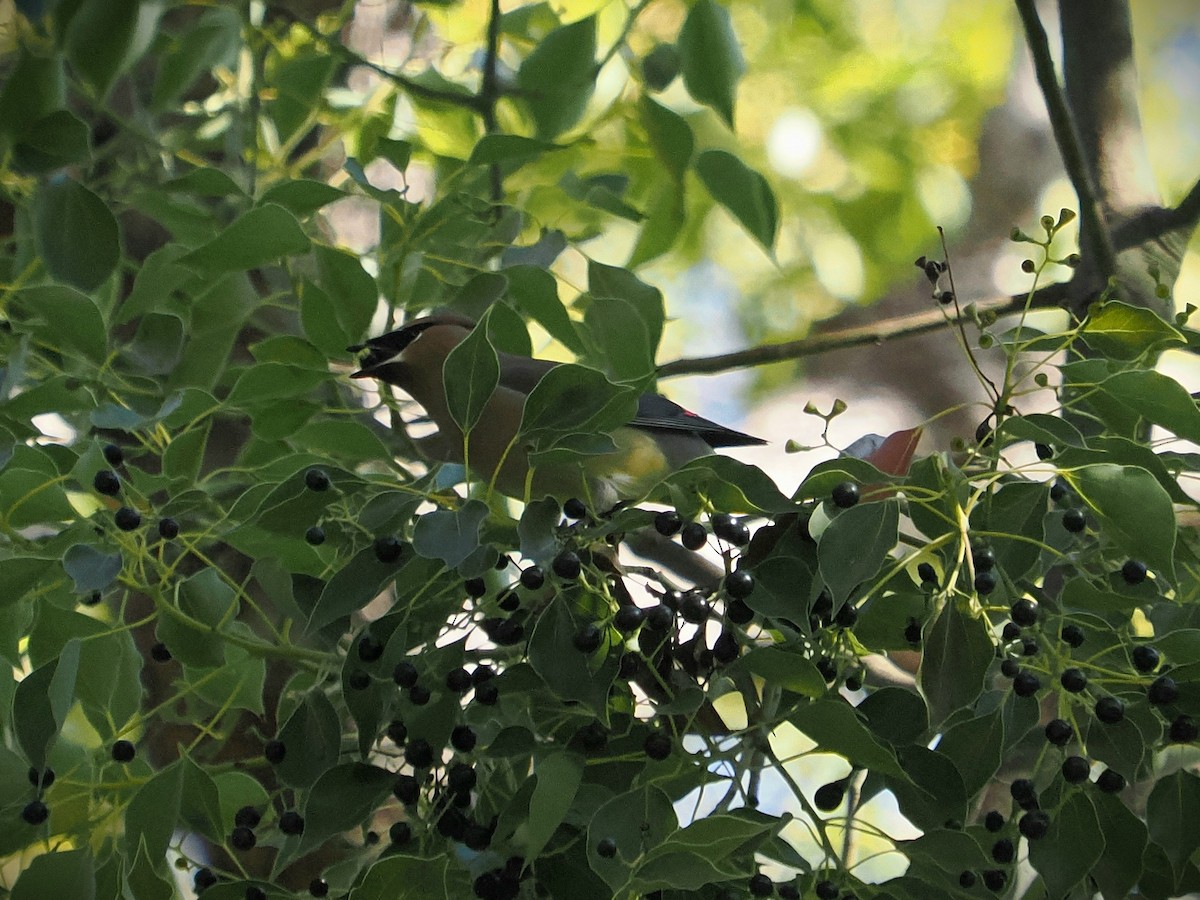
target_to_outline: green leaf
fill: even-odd
[[[454,865],[448,854],[427,858],[398,854],[383,857],[370,866],[361,883],[350,892],[349,900],[452,900],[469,895],[471,888],[466,882],[465,872],[460,866]]]
[[[477,499],[471,499],[456,510],[435,510],[421,516],[413,530],[412,542],[414,551],[428,559],[442,560],[448,568],[456,568],[480,546],[479,531],[489,514],[488,505]]]
[[[953,760],[962,778],[967,795],[974,796],[990,782],[1003,761],[1004,741],[1004,723],[1001,708],[985,715],[959,722],[948,730],[937,744],[937,750]]]
[[[322,773],[309,791],[304,807],[305,831],[299,842],[299,854],[320,846],[329,837],[361,825],[389,794],[396,775],[385,769],[359,762],[336,765]]]
[[[404,573],[414,562],[413,556],[402,554],[403,565],[384,563],[377,558],[373,548],[366,548],[358,553],[329,579],[309,617],[305,632],[312,633],[364,607],[380,593],[388,583]]]
[[[545,36],[523,62],[517,76],[517,82],[535,123],[538,137],[547,140],[554,138],[578,122],[583,115],[594,90],[597,68],[595,63],[596,45],[596,20],[594,15],[579,21],[557,28]]]
[[[1091,873],[1106,900],[1124,900],[1138,882],[1143,870],[1143,856],[1148,841],[1147,826],[1125,804],[1120,797],[1110,794],[1096,793],[1091,798],[1105,844],[1105,851],[1095,863]]]
[[[505,269],[504,273],[509,283],[508,299],[521,311],[541,325],[557,341],[577,356],[582,356],[585,351],[583,343],[557,292],[557,283],[554,276],[542,268],[529,265],[517,265]]]
[[[788,720],[817,744],[821,751],[841,755],[855,765],[901,780],[907,780],[907,776],[892,750],[877,741],[855,709],[843,700],[819,700],[797,708]]]
[[[820,536],[817,549],[820,572],[834,600],[835,606],[845,602],[857,586],[875,579],[897,542],[899,517],[898,501],[889,500],[881,502],[863,503],[838,513]]]
[[[639,116],[651,147],[660,161],[667,169],[678,186],[682,185],[687,168],[691,161],[695,143],[691,128],[684,117],[644,95],[638,101]]]
[[[886,741],[896,746],[918,742],[928,729],[928,711],[921,697],[909,690],[893,686],[886,686],[869,694],[857,707],[859,713],[866,717],[869,727]]]
[[[660,342],[665,315],[664,299],[660,290],[638,278],[635,274],[621,267],[611,266],[588,259],[588,289],[592,297],[598,299],[616,299],[625,301],[636,310],[639,320],[646,330],[651,358],[656,353]]]
[[[36,194],[33,207],[36,248],[51,276],[86,292],[95,290],[112,274],[120,257],[119,235],[116,219],[105,203],[92,191],[75,181],[63,178],[57,178],[40,186]]]
[[[330,203],[347,196],[345,192],[324,182],[308,179],[295,179],[280,182],[268,189],[259,200],[259,205],[276,204],[286,209],[298,218],[307,217]]]
[[[329,296],[335,299],[334,312],[345,334],[355,339],[364,333],[369,326],[378,304],[379,292],[374,279],[365,271],[358,257],[341,249],[318,244],[314,248],[318,271],[318,283]]]
[[[780,513],[794,511],[796,505],[779,491],[773,479],[757,467],[718,453],[694,459],[663,480],[663,486],[673,493],[705,496],[713,508],[732,513]]]
[[[1131,370],[1118,373],[1100,383],[1099,390],[1126,406],[1147,421],[1160,426],[1187,440],[1194,442],[1200,441],[1200,410],[1189,392],[1174,379],[1151,370]]]
[[[102,98],[107,92],[117,75],[130,61],[129,56],[137,30],[141,4],[124,2],[113,3],[108,0],[83,0],[67,29],[65,44],[66,55],[76,73]]]
[[[13,149],[13,162],[16,169],[32,174],[40,174],[71,165],[82,164],[90,161],[90,131],[85,123],[66,110],[56,110],[33,123]]]
[[[954,712],[970,706],[982,691],[985,677],[994,657],[994,649],[987,624],[982,617],[972,614],[965,602],[951,597],[946,602],[940,614],[925,636],[925,645],[918,677],[919,686],[929,708],[931,723],[936,726],[946,721]]]
[[[209,9],[190,27],[171,42],[159,58],[158,73],[151,98],[151,108],[158,112],[171,107],[180,95],[204,73],[223,60],[231,61],[238,51],[240,34],[240,21],[236,9],[216,7]]]
[[[895,795],[901,811],[918,828],[927,831],[943,827],[948,819],[963,821],[966,815],[968,797],[960,776],[952,760],[946,755],[919,745],[898,749],[897,757],[906,777],[902,779],[885,775],[883,782]],[[869,776],[864,792],[872,787],[873,777]]]
[[[47,754],[63,725],[74,701],[80,658],[80,643],[76,638],[67,642],[59,656],[36,669],[17,684],[12,704],[12,720],[16,738],[31,765],[39,769],[44,767]]]
[[[266,204],[250,210],[224,229],[212,240],[180,258],[178,262],[205,275],[252,269],[272,264],[282,258],[307,252],[310,248],[310,242],[291,212],[276,204]]]
[[[537,446],[546,446],[557,437],[580,433],[607,432],[632,420],[636,407],[635,391],[611,383],[600,371],[575,364],[562,364],[553,368],[540,380],[526,399],[520,431],[521,436]]]
[[[95,862],[88,850],[59,850],[54,852],[47,852],[34,857],[19,877],[12,889],[11,900],[45,900],[52,897],[65,898],[72,900],[93,900],[96,896]]]
[[[284,784],[298,788],[308,787],[337,763],[341,748],[341,723],[340,716],[322,689],[315,689],[305,694],[302,703],[294,710],[278,733],[278,739],[284,743],[285,757],[274,769]]]
[[[1174,580],[1174,554],[1176,527],[1171,499],[1151,473],[1137,467],[1108,464],[1095,464],[1062,471],[1062,475],[1101,520],[1106,532],[1125,552]]]
[[[1045,882],[1050,897],[1065,897],[1072,888],[1083,880],[1105,853],[1105,841],[1091,798],[1083,792],[1072,792],[1051,819],[1050,830],[1043,838],[1030,842],[1029,860]]]
[[[1079,332],[1086,343],[1103,356],[1118,359],[1133,359],[1150,350],[1171,344],[1187,343],[1184,336],[1151,310],[1140,306],[1134,306],[1116,301],[1111,301],[1101,304],[1093,304],[1089,309],[1088,315]]]
[[[497,354],[489,341],[487,328],[490,318],[490,309],[472,330],[447,356],[443,365],[443,379],[449,413],[464,434],[469,433],[478,423],[499,382],[500,366]]]
[[[555,832],[570,812],[582,779],[584,768],[584,760],[576,754],[567,752],[555,752],[536,762],[534,769],[535,784],[529,803],[529,816],[522,831],[523,855],[528,859],[538,859]]]
[[[156,774],[139,788],[126,809],[124,843],[126,858],[134,857],[143,843],[150,859],[156,866],[165,867],[165,857],[179,822],[184,784],[184,761],[179,759]]]
[[[1185,865],[1200,847],[1200,830],[1194,827],[1196,811],[1200,808],[1200,777],[1185,770],[1178,770],[1163,777],[1154,786],[1147,801],[1146,819],[1151,839],[1161,847],[1170,861],[1177,880],[1181,879]]]
[[[468,161],[469,165],[503,165],[506,171],[513,171],[523,165],[535,161],[549,151],[561,149],[551,142],[542,141],[511,134],[485,134],[476,144]]]
[[[62,566],[76,584],[76,594],[89,594],[94,590],[102,590],[112,584],[115,577],[119,575],[121,570],[121,553],[107,553],[89,544],[73,544],[62,556]]]
[[[560,551],[557,529],[561,516],[559,504],[555,499],[548,497],[527,504],[518,523],[518,533],[521,557],[535,563],[545,564]]]
[[[729,12],[714,0],[699,0],[692,7],[678,37],[678,46],[684,83],[692,97],[718,112],[730,128],[734,128],[734,113],[737,85],[746,67]]]
[[[678,829],[678,820],[670,799],[659,787],[650,784],[613,797],[596,810],[588,826],[588,854],[590,866],[614,891],[626,883],[630,875],[629,862],[642,856],[646,848],[658,846],[670,835]],[[617,855],[608,859],[602,858],[594,851],[601,838],[612,838],[617,844]]]
[[[62,56],[53,53],[42,55],[32,52],[29,42],[20,42],[16,63],[8,70],[5,80],[0,85],[0,134],[12,138],[19,137],[41,119],[65,106],[66,80],[64,75]]]
[[[778,208],[774,194],[767,180],[758,172],[745,165],[740,159],[724,150],[707,150],[700,154],[695,163],[697,173],[714,200],[726,208],[767,251],[771,254],[778,228]]]
[[[28,329],[43,342],[68,354],[73,350],[95,364],[103,362],[107,355],[107,329],[102,314],[92,298],[70,287],[59,285],[41,285],[23,289],[17,293],[9,308],[12,323],[20,330]]]
[[[136,334],[126,349],[130,361],[148,375],[164,375],[173,371],[178,365],[182,355],[185,338],[185,324],[181,318],[173,314],[150,312],[140,318]]]
[[[768,685],[785,689],[812,698],[822,697],[826,690],[825,680],[812,662],[797,650],[792,651],[779,647],[754,647],[729,667],[734,670],[743,669],[764,679]]]
[[[594,670],[589,655],[576,652],[564,653],[563,648],[571,647],[573,638],[580,625],[573,617],[569,602],[561,595],[551,601],[538,618],[528,644],[528,659],[533,668],[552,692],[564,701],[584,703],[597,715],[604,715],[609,689],[615,677],[618,663],[617,654],[606,654]]]

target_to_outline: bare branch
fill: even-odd
[[[1081,141],[1061,86],[1058,81],[1047,37],[1037,12],[1034,0],[1015,0],[1034,64],[1036,76],[1046,104],[1052,129],[1065,169],[1079,200],[1082,229],[1091,252],[1095,254],[1097,269],[1104,281],[1117,272],[1117,261],[1112,239],[1082,147]]]
[[[499,0],[492,0],[487,27],[487,47],[484,61],[482,82],[478,98],[481,103],[481,112],[486,133],[490,134],[497,131],[496,105],[500,92],[497,72],[501,13]],[[493,163],[490,167],[490,185],[492,203],[499,204],[503,199],[502,172],[499,163]]]
[[[886,341],[919,335],[957,324],[965,317],[949,315],[939,308],[906,316],[883,320],[870,324],[821,333],[799,340],[760,346],[717,356],[681,359],[663,364],[657,371],[660,378],[692,374],[713,374],[725,371],[808,357],[851,347],[881,344]],[[1059,306],[1066,295],[1066,283],[1049,285],[1035,292],[1032,300],[1025,294],[976,302],[973,306],[980,311],[992,311],[999,315],[1016,313],[1026,308],[1050,308]]]

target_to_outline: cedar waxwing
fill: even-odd
[[[611,435],[618,449],[577,463],[548,465],[536,468],[530,481],[527,449],[514,442],[520,426],[526,397],[557,362],[499,352],[500,379],[470,435],[466,450],[471,470],[508,496],[529,500],[548,494],[562,500],[578,496],[597,510],[607,510],[621,500],[638,499],[660,479],[678,467],[719,447],[761,445],[766,441],[727,428],[688,411],[659,394],[647,393],[640,396],[636,417]],[[449,412],[443,381],[443,365],[449,353],[468,336],[475,323],[462,315],[439,314],[413,320],[403,327],[348,349],[354,352],[368,350],[353,378],[371,377],[401,388],[420,404],[438,427],[438,433],[417,441],[420,449],[435,461],[464,463],[464,436]]]

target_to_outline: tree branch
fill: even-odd
[[[825,332],[799,340],[760,346],[717,356],[679,359],[659,366],[657,375],[661,378],[692,374],[712,374],[735,369],[797,359],[852,347],[882,343],[888,340],[919,335],[957,324],[966,317],[949,315],[940,308],[865,325]],[[1027,294],[975,302],[974,306],[980,311],[991,311],[1001,316],[1027,309],[1058,307],[1066,296],[1066,283],[1049,285],[1035,292],[1031,302]]]
[[[1037,12],[1034,0],[1015,0],[1026,36],[1026,41],[1033,59],[1035,73],[1045,101],[1052,129],[1066,172],[1079,200],[1083,231],[1095,257],[1096,267],[1102,279],[1106,280],[1117,272],[1116,252],[1098,197],[1092,175],[1084,156],[1082,144],[1063,91],[1058,81],[1047,37]]]
[[[478,98],[481,103],[481,113],[486,133],[491,134],[497,131],[496,105],[500,95],[498,76],[498,60],[501,10],[499,0],[491,0],[487,31],[487,47],[483,65],[483,76]],[[503,199],[502,173],[499,163],[493,163],[490,167],[490,186],[492,203],[499,204]]]

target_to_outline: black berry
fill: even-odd
[[[412,775],[405,774],[399,776],[393,786],[392,790],[394,795],[403,805],[410,806],[418,802],[420,794],[420,783],[416,777]]]
[[[1124,703],[1115,697],[1102,697],[1096,702],[1094,710],[1097,718],[1104,724],[1117,724],[1124,718]]]
[[[555,575],[563,579],[572,580],[578,578],[581,572],[581,560],[575,552],[568,550],[559,554],[552,562],[552,568]]]
[[[114,467],[122,466],[124,459],[123,451],[121,447],[115,444],[109,443],[102,448],[103,455],[108,464]]]
[[[1180,715],[1171,722],[1168,731],[1168,737],[1172,743],[1194,743],[1200,735],[1200,728],[1192,717],[1187,715]]]
[[[299,835],[303,833],[305,825],[304,819],[300,814],[293,810],[287,810],[279,817],[279,828],[284,834],[291,835]]]
[[[1026,670],[1022,670],[1014,677],[1013,684],[1014,693],[1018,696],[1023,697],[1028,697],[1032,696],[1040,689],[1041,685],[1040,679],[1034,674]]]
[[[760,873],[755,875],[750,879],[748,887],[752,896],[757,897],[766,897],[771,896],[774,892],[774,885],[771,879],[765,875]]]
[[[465,753],[473,750],[477,742],[477,735],[470,726],[464,725],[458,725],[451,731],[451,745],[457,750]]]
[[[634,605],[625,605],[620,608],[614,616],[613,621],[614,627],[623,634],[630,634],[640,626],[645,616],[644,612],[641,608]]]
[[[305,533],[305,539],[307,543],[314,546],[318,546],[324,543],[326,539],[326,534],[323,528],[318,525],[313,525],[308,528]]]
[[[1001,864],[1011,863],[1015,857],[1015,848],[1011,839],[1003,838],[996,841],[992,846],[991,851],[991,855],[994,861]]]
[[[433,763],[433,752],[430,743],[423,738],[416,738],[408,742],[404,755],[406,763],[416,769],[427,768]]]
[[[347,677],[346,684],[351,690],[360,691],[367,689],[370,685],[371,681],[369,674],[362,670],[354,670]]]
[[[733,600],[727,604],[725,609],[726,615],[730,622],[739,625],[745,625],[752,621],[754,614],[752,609],[741,600]]]
[[[684,525],[680,532],[681,542],[684,547],[689,550],[696,551],[704,547],[707,542],[707,532],[703,525],[699,523],[693,522]]]
[[[1074,732],[1072,726],[1065,720],[1056,718],[1050,721],[1045,728],[1045,736],[1050,743],[1056,746],[1064,746],[1073,738]]]
[[[407,660],[403,660],[397,663],[393,670],[393,680],[399,687],[407,689],[415,685],[418,680],[418,672],[415,666]]]
[[[238,826],[233,829],[230,838],[230,843],[233,848],[240,851],[247,851],[253,848],[256,843],[256,837],[254,832],[251,828],[244,826]]]
[[[578,498],[570,498],[563,504],[563,511],[566,517],[573,520],[579,520],[585,518],[587,514],[587,509],[585,504]]]
[[[839,890],[836,884],[829,880],[821,880],[815,884],[814,891],[819,900],[837,900],[839,894]]]
[[[431,698],[431,692],[429,688],[423,685],[418,683],[409,688],[407,695],[410,703],[416,706],[423,706],[427,704]]]
[[[1135,646],[1131,654],[1132,660],[1135,667],[1139,672],[1146,673],[1153,671],[1159,665],[1160,659],[1160,655],[1156,649],[1151,646],[1142,644],[1142,645]]]
[[[264,756],[270,764],[277,765],[284,760],[286,753],[286,749],[284,743],[276,739],[268,741],[264,746]]]
[[[403,552],[403,544],[393,535],[385,535],[375,539],[373,547],[376,558],[382,563],[389,564],[398,560]]]
[[[918,576],[922,582],[932,584],[937,582],[938,578],[936,570],[932,564],[928,562],[923,562],[918,565],[917,570]]]
[[[615,857],[618,849],[616,841],[610,837],[600,839],[596,846],[596,854],[605,859],[610,859]]]
[[[1072,693],[1079,693],[1085,689],[1088,683],[1088,679],[1085,673],[1079,669],[1073,667],[1064,670],[1060,677],[1060,682],[1065,690]]]
[[[382,655],[384,651],[384,644],[372,635],[368,633],[361,636],[357,645],[357,650],[359,659],[364,662],[373,662],[378,660]]]
[[[545,580],[545,575],[543,571],[539,566],[531,565],[522,571],[520,578],[521,585],[527,589],[534,590],[541,588],[544,584]]]
[[[166,540],[173,540],[180,532],[180,525],[176,519],[169,517],[165,517],[159,520],[157,527],[160,537]]]
[[[1002,675],[1008,678],[1015,678],[1017,674],[1021,671],[1019,661],[1012,657],[1004,659],[1001,663],[1000,670]]]
[[[1179,689],[1174,679],[1168,675],[1161,675],[1152,682],[1148,690],[1148,698],[1151,704],[1164,705],[1173,703],[1179,698]]]
[[[133,760],[136,754],[136,748],[129,740],[118,740],[111,746],[111,755],[114,760],[121,763],[127,763]]]
[[[104,495],[115,496],[120,492],[120,480],[116,472],[109,470],[99,470],[95,475],[93,481],[93,487],[99,493]]]
[[[977,877],[973,871],[969,870],[963,870],[959,875],[958,881],[961,888],[970,890],[977,882]]]
[[[311,896],[318,898],[323,898],[327,896],[329,892],[329,886],[328,882],[320,878],[315,878],[310,882],[308,890]]]
[[[1131,559],[1122,564],[1121,575],[1125,582],[1130,585],[1137,585],[1142,583],[1146,580],[1147,574],[1147,567],[1143,562]]]
[[[258,826],[261,821],[261,815],[257,808],[248,805],[239,808],[235,813],[234,822],[235,826],[250,828],[252,829]]]
[[[706,621],[712,612],[711,608],[703,596],[697,591],[688,591],[684,596],[680,605],[680,613],[684,620],[693,624],[700,624]]]
[[[860,491],[858,485],[852,481],[844,481],[834,486],[831,494],[831,498],[834,504],[838,507],[844,509],[850,508],[856,505],[860,499]]]
[[[1030,600],[1023,598],[1013,603],[1010,608],[1010,612],[1014,623],[1023,628],[1030,627],[1036,623],[1038,616],[1038,607]]]
[[[204,867],[197,870],[193,877],[193,883],[197,891],[202,891],[214,885],[218,882],[218,877],[211,869]]]
[[[1007,883],[1007,875],[1003,870],[997,869],[984,870],[982,874],[985,886],[990,890],[997,893],[1003,890]]]
[[[599,627],[594,623],[588,623],[576,632],[573,638],[573,645],[581,653],[592,653],[599,647],[602,639],[602,633]]]
[[[654,732],[645,739],[643,749],[647,756],[654,760],[664,760],[670,755],[673,744],[672,737],[662,732]]]
[[[499,695],[499,688],[494,684],[489,682],[475,687],[475,700],[480,703],[486,706],[494,705],[498,701]]]
[[[322,492],[326,490],[330,487],[330,478],[324,470],[317,468],[311,468],[306,471],[304,478],[306,487],[311,490],[317,492]]]
[[[1004,816],[996,810],[992,810],[987,813],[984,818],[984,825],[987,831],[994,833],[998,832],[1003,829],[1005,822]]]
[[[45,821],[48,817],[49,813],[48,807],[40,800],[33,800],[24,806],[21,813],[21,817],[27,824],[34,825],[38,825]]]
[[[1126,779],[1122,775],[1111,769],[1107,769],[1101,773],[1097,779],[1096,784],[1101,791],[1107,793],[1116,793],[1122,791],[1127,785]]]
[[[725,577],[725,588],[728,595],[732,598],[739,600],[743,600],[753,592],[755,584],[753,577],[750,573],[742,570],[737,570]]]
[[[1085,637],[1081,627],[1072,623],[1063,626],[1061,630],[1060,635],[1063,641],[1073,648],[1078,648],[1084,643]]]
[[[683,525],[682,517],[675,510],[666,510],[656,514],[654,522],[654,527],[659,534],[668,537],[672,536],[680,531]]]
[[[1083,510],[1079,508],[1070,508],[1065,511],[1062,518],[1062,523],[1065,530],[1071,533],[1080,533],[1084,531],[1086,527],[1086,516]]]
[[[1081,783],[1089,778],[1091,766],[1085,758],[1078,756],[1070,756],[1065,759],[1061,767],[1061,772],[1064,778],[1069,783],[1074,784]]]
[[[995,571],[989,570],[977,572],[973,582],[975,591],[981,595],[987,595],[993,592],[999,583]]]
[[[471,674],[467,672],[465,668],[458,667],[447,672],[445,679],[446,687],[451,691],[457,693],[465,693],[471,689],[473,682]]]
[[[1010,786],[1010,794],[1015,802],[1023,808],[1036,808],[1037,800],[1036,790],[1032,781],[1024,778],[1014,780]]]
[[[114,518],[116,524],[118,528],[124,531],[132,531],[140,527],[142,520],[140,513],[131,507],[123,506],[116,511]]]
[[[487,591],[487,584],[483,578],[471,578],[464,581],[464,587],[468,595],[473,598],[478,599],[486,595]]]
[[[405,846],[412,840],[412,829],[409,823],[404,821],[399,821],[392,824],[389,829],[389,839],[392,844],[396,846]]]

